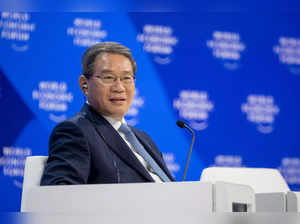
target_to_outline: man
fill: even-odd
[[[83,74],[79,77],[79,84],[82,91],[86,96],[87,101],[79,113],[70,119],[57,125],[50,136],[49,145],[49,155],[41,181],[41,185],[74,184],[122,183],[153,182],[159,182],[174,181],[166,166],[161,154],[154,143],[147,134],[135,128],[127,126],[124,118],[131,104],[135,90],[135,81],[136,63],[131,54],[130,50],[121,44],[113,42],[104,42],[95,45],[89,48],[82,57],[82,70]]]

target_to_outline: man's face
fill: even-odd
[[[109,116],[117,120],[122,120],[129,108],[133,99],[135,91],[135,83],[133,82],[129,84],[122,84],[121,79],[129,76],[127,75],[133,76],[133,70],[132,65],[129,59],[123,55],[117,54],[108,53],[104,53],[97,56],[95,62],[94,69],[94,73],[92,77],[87,81],[88,87],[88,96],[87,94],[88,101],[93,107],[96,111],[105,116]],[[102,77],[106,75],[117,77],[119,78],[111,84],[107,84],[101,79],[96,77],[95,75],[99,75]]]

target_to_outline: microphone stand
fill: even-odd
[[[193,130],[188,126],[185,123],[184,127],[188,129],[192,134],[192,140],[189,150],[187,161],[185,166],[184,173],[182,180],[183,182],[185,179],[186,175],[190,159],[192,150],[194,144],[195,138],[195,134]]]

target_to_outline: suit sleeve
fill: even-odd
[[[49,144],[49,156],[44,171],[43,175],[41,179],[41,185],[48,185],[71,184],[86,184],[88,180],[90,168],[90,156],[89,147],[86,139],[82,131],[78,126],[71,122],[63,122],[57,126],[53,131],[50,137]]]

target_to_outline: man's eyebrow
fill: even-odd
[[[109,69],[105,69],[101,71],[101,74],[111,74],[115,75],[113,71]],[[133,75],[133,72],[128,70],[127,72],[126,70],[120,73],[123,75]]]
[[[133,73],[130,71],[125,71],[121,73],[126,74],[132,75],[131,74]]]
[[[100,72],[102,73],[113,73],[113,71],[108,69],[105,69]]]
[[[100,72],[102,73],[115,73],[111,70],[109,69],[105,69]],[[127,75],[131,75],[132,73],[133,72],[128,70],[127,72],[126,70],[122,72],[122,74]]]

